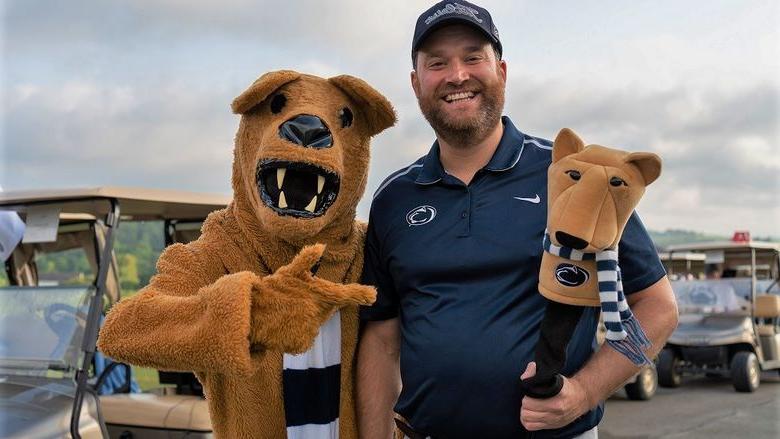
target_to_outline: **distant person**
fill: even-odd
[[[721,265],[716,263],[710,263],[705,266],[705,279],[721,279],[723,271]]]

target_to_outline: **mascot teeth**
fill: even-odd
[[[317,198],[318,197],[314,196],[311,201],[305,208],[305,210],[309,212],[314,213],[316,204]]]
[[[290,162],[277,159],[262,160],[258,165],[256,176],[259,196],[265,205],[283,216],[292,216],[302,218],[311,218],[323,215],[330,206],[336,200],[339,190],[339,176],[333,172],[316,165],[303,162]]]

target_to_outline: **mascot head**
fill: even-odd
[[[659,177],[661,170],[661,160],[656,154],[642,152],[630,153],[597,145],[586,145],[571,129],[563,128],[554,141],[552,163],[548,171],[548,232],[553,243],[559,246],[568,247],[587,252],[594,252],[616,247],[629,218],[644,193],[646,187]]]
[[[294,245],[304,245],[315,237],[321,242],[342,239],[351,232],[356,207],[364,191],[368,171],[370,138],[394,124],[396,119],[392,106],[383,96],[362,80],[345,75],[326,79],[285,70],[267,73],[258,79],[231,103],[233,112],[242,116],[235,142],[233,173],[234,206],[241,221],[248,230],[261,229],[268,231],[275,237]]]

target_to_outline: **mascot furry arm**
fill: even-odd
[[[286,70],[264,74],[232,102],[232,110],[242,116],[235,142],[232,182],[233,202],[225,209],[211,213],[204,223],[199,239],[186,245],[174,244],[165,250],[158,261],[158,273],[139,293],[116,304],[108,314],[97,345],[105,354],[124,362],[167,370],[194,371],[204,388],[215,433],[218,437],[357,437],[353,396],[354,360],[358,328],[357,306],[372,303],[376,295],[373,288],[357,284],[362,268],[365,225],[355,221],[355,211],[367,181],[370,138],[394,124],[396,116],[388,100],[362,80],[345,75],[325,79]]]
[[[535,353],[537,372],[535,376],[521,381],[521,389],[527,395],[537,398],[548,398],[558,394],[563,386],[560,374],[566,360],[566,349],[585,306],[600,306],[607,331],[607,344],[639,365],[651,362],[642,351],[650,346],[637,320],[633,317],[623,294],[617,250],[625,225],[648,185],[660,177],[661,161],[655,154],[642,152],[630,153],[597,145],[587,145],[571,130],[564,128],[554,140],[552,163],[548,171],[548,216],[538,291],[549,300]]]

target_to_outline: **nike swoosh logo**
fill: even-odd
[[[529,202],[534,204],[538,204],[540,202],[540,198],[538,194],[536,194],[535,198],[514,197],[512,198],[519,200]]]

